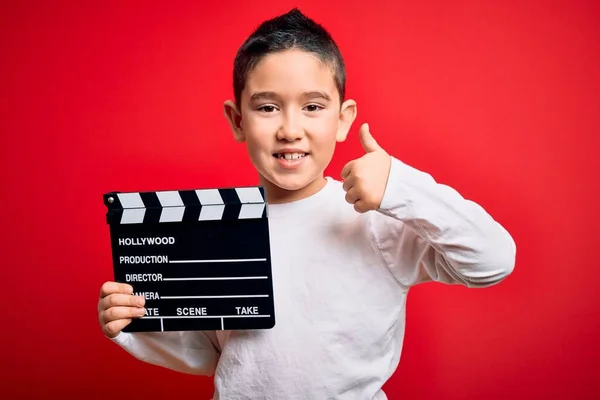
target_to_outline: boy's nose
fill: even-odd
[[[304,134],[302,129],[295,121],[291,120],[286,120],[282,125],[278,131],[277,136],[278,140],[294,141],[302,138]]]

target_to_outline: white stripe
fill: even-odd
[[[249,259],[211,259],[189,260],[170,260],[169,263],[222,263],[245,262],[253,262],[266,261],[266,258],[253,258]]]
[[[212,318],[266,318],[271,316],[269,315],[261,315],[251,314],[249,315],[226,315],[204,316],[143,316],[139,318],[144,319],[162,319],[160,318],[169,319],[193,319],[197,318],[201,319]]]
[[[201,204],[202,205],[211,205],[224,204],[218,189],[203,189],[195,191]]]
[[[177,222],[182,221],[185,209],[185,207],[169,207],[162,209],[160,218],[159,222],[163,223],[164,222]]]
[[[207,206],[202,206],[199,217],[199,221],[208,220],[220,220],[224,214],[225,205],[211,205]]]
[[[224,320],[225,319],[221,318],[221,330],[224,330]]]
[[[116,193],[123,208],[127,209],[134,208],[145,208],[144,204],[139,193]]]
[[[235,188],[236,192],[242,203],[264,203],[264,200],[259,190],[259,188],[255,187],[242,187],[240,188]]]
[[[163,320],[163,318],[160,318],[161,324],[161,331],[164,331]]]
[[[265,205],[263,204],[243,204],[240,211],[238,219],[250,219],[261,218],[262,216]]]
[[[184,206],[183,202],[180,195],[178,191],[163,191],[159,192],[156,192],[158,198],[160,202],[163,207],[169,207]]]
[[[163,281],[196,281],[223,280],[241,280],[262,279],[266,279],[269,277],[265,276],[247,276],[243,277],[220,277],[208,278],[204,277],[200,278],[163,278]]]
[[[144,218],[145,212],[145,208],[136,208],[134,209],[127,209],[123,210],[122,218],[121,219],[121,224],[129,224],[142,223]]]
[[[262,298],[269,297],[269,295],[225,295],[221,296],[160,296],[160,299],[196,299],[227,298]]]

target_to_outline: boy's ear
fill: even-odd
[[[242,127],[242,121],[241,114],[236,104],[232,100],[227,100],[223,106],[225,116],[227,119],[235,139],[238,142],[244,142],[245,138]]]
[[[357,114],[357,106],[355,100],[346,100],[341,107],[338,126],[338,130],[336,135],[336,139],[338,142],[342,142],[346,140],[347,136],[352,125],[356,118]]]

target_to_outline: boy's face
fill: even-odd
[[[239,107],[231,102],[225,102],[225,112],[231,124],[236,140],[245,142],[251,160],[261,177],[261,182],[273,195],[287,200],[302,198],[315,193],[324,185],[323,172],[332,158],[336,143],[344,140],[356,115],[356,104],[352,101],[346,101],[341,107],[332,69],[323,63],[313,54],[296,50],[282,52],[265,56],[248,76]]]

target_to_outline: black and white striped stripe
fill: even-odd
[[[105,203],[109,210],[107,217],[109,223],[120,224],[161,223],[195,221],[225,220],[238,219],[259,219],[267,217],[266,197],[263,187],[239,187],[233,188],[140,192],[129,192],[125,193],[113,192],[104,195]]]

